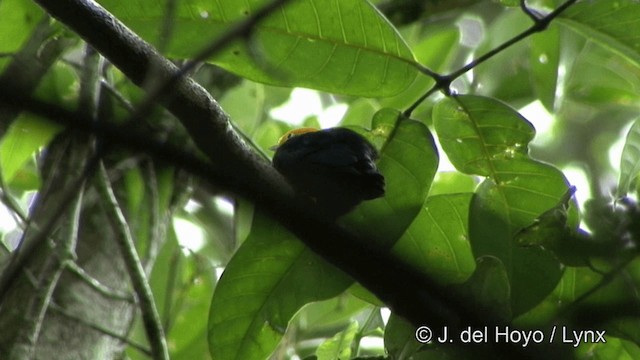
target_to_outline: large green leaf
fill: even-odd
[[[494,256],[501,260],[509,276],[511,288],[511,303],[513,315],[517,315],[534,306],[552,291],[561,275],[560,264],[553,254],[540,248],[525,248],[515,243],[514,235],[517,231],[530,224],[540,215],[557,204],[567,190],[567,183],[562,173],[554,167],[531,160],[528,156],[528,144],[535,134],[532,126],[514,110],[497,100],[475,96],[459,96],[442,100],[434,110],[434,123],[443,147],[453,164],[461,171],[489,177],[478,187],[471,206],[469,232],[472,246],[475,256]]]
[[[640,34],[637,30],[640,25],[640,3],[633,0],[618,0],[614,1],[587,1],[576,4],[564,11],[556,22],[599,44],[611,53],[622,56],[636,64],[640,64]]]
[[[383,198],[365,202],[341,220],[344,224],[379,246],[390,247],[398,240],[407,229],[420,210],[426,198],[437,169],[439,160],[433,137],[426,126],[419,122],[404,118],[397,110],[383,109],[376,114],[373,120],[372,130],[369,134],[374,144],[380,138],[385,141],[377,164],[380,171],[385,177],[386,191]]]
[[[566,181],[560,171],[548,165],[525,159],[521,160],[506,160],[493,162],[498,180],[487,179],[480,185],[472,202],[470,213],[470,237],[475,256],[491,255],[499,258],[504,264],[510,279],[511,287],[512,310],[514,315],[520,314],[538,303],[554,288],[561,275],[561,268],[557,258],[550,252],[537,247],[521,247],[514,241],[514,234],[520,229],[532,223],[537,217],[550,208],[555,206],[567,189]]]
[[[250,39],[237,41],[231,46],[217,54],[211,59],[214,63],[251,80],[275,85],[308,87],[330,92],[364,96],[388,96],[396,94],[408,87],[419,73],[410,49],[395,29],[367,0],[324,1],[320,0],[293,0],[284,7],[275,11],[263,21],[255,25]],[[223,34],[234,24],[244,19],[271,1],[267,0],[237,1],[229,0],[178,2],[175,18],[166,20],[173,21],[173,33],[171,39],[160,39],[165,10],[164,3],[152,0],[119,1],[113,0],[101,0],[101,4],[148,41],[165,48],[170,56],[188,58]]]
[[[507,105],[495,99],[470,95],[464,95],[444,99],[435,106],[434,113],[434,123],[441,145],[456,168],[465,173],[486,176],[495,175],[495,170],[492,165],[493,159],[510,158],[527,155],[529,142],[533,139],[535,131],[532,125],[523,117]]]
[[[468,239],[468,220],[469,206],[472,193],[434,195],[428,198],[419,214],[406,232],[393,248],[393,252],[415,268],[446,284],[463,282],[474,272],[475,262]]]
[[[629,131],[623,149],[620,162],[620,176],[616,193],[618,197],[625,197],[633,181],[635,181],[640,173],[640,119],[636,119]]]
[[[567,74],[565,94],[573,99],[597,105],[616,103],[623,105],[637,106],[640,69],[640,36],[638,30],[640,23],[640,3],[632,0],[623,0],[619,1],[607,1],[581,2],[567,9],[556,21],[562,28],[566,29],[587,42]],[[566,40],[568,46],[572,45]]]
[[[284,333],[289,321],[300,308],[307,303],[336,296],[347,288],[352,282],[351,278],[330,265],[313,253],[292,235],[278,224],[256,212],[251,233],[229,263],[215,290],[211,305],[209,317],[209,345],[212,358],[220,360],[231,359],[265,359],[272,353]]]

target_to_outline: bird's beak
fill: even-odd
[[[279,145],[274,145],[268,148],[270,149],[268,150],[275,151],[278,149]]]

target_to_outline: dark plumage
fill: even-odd
[[[383,196],[385,192],[385,183],[383,175],[379,173],[375,163],[378,155],[376,150],[365,138],[353,131],[345,128],[333,128],[322,130],[306,128],[290,131],[282,137],[273,158],[273,165],[289,182],[295,190],[312,198],[320,210],[328,215],[337,217],[343,215],[364,200],[374,199]]]

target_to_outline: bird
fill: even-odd
[[[385,195],[385,179],[378,169],[375,162],[378,157],[378,153],[372,144],[359,134],[347,128],[336,127],[327,129],[307,128],[300,128],[288,131],[279,140],[277,145],[270,149],[275,150],[272,161],[274,168],[283,175],[296,192],[305,196],[314,204],[321,213],[331,218],[337,218],[347,213],[363,201],[375,199]]]

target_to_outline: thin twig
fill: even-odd
[[[436,84],[408,108],[404,113],[406,116],[410,116],[413,110],[419,106],[423,101],[437,90],[443,90],[448,96],[450,84],[459,77],[503,51],[507,48],[534,34],[545,30],[553,20],[578,0],[568,0],[552,12],[542,18],[535,18],[533,25],[524,31],[510,39],[464,66],[457,70],[447,75],[443,75],[435,74],[435,78],[431,71],[425,73],[436,80]]]
[[[107,298],[125,301],[129,303],[135,303],[135,299],[132,295],[109,287],[101,283],[101,282],[90,275],[74,261],[70,261],[65,264],[65,269],[75,275],[93,289],[100,294]]]
[[[160,203],[160,197],[157,173],[155,170],[154,164],[151,160],[144,163],[144,170],[146,174],[145,178],[147,179],[146,186],[149,193],[147,197],[150,210],[149,223],[149,237],[147,243],[147,248],[146,255],[144,259],[144,266],[145,274],[150,275],[156,258],[165,239],[165,233],[162,231],[164,223]]]
[[[403,114],[406,118],[410,118],[414,110],[426,99],[439,90],[440,90],[440,86],[437,82],[426,92],[415,102],[408,108],[403,112]]]
[[[540,20],[540,16],[529,8],[526,3],[526,0],[520,0],[520,7],[522,11],[536,23]]]
[[[135,107],[109,82],[105,79],[101,80],[102,87],[116,99],[121,105],[124,109],[130,112],[135,112]]]
[[[99,169],[97,185],[100,194],[105,204],[107,216],[112,224],[116,233],[115,237],[131,279],[134,290],[138,298],[145,330],[150,344],[154,359],[159,360],[169,360],[169,354],[163,328],[160,319],[153,297],[152,292],[136,249],[134,240],[126,220],[111,186],[106,169],[102,163]]]
[[[173,325],[172,319],[172,315],[174,306],[174,298],[177,279],[178,270],[181,257],[180,251],[174,251],[170,260],[168,268],[168,273],[166,277],[166,288],[164,302],[163,323],[167,332],[170,332]]]

